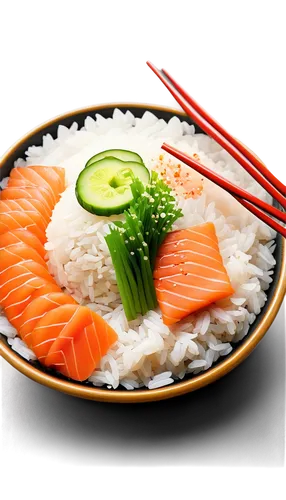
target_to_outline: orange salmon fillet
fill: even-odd
[[[1,211],[0,216],[0,237],[3,234],[12,230],[23,228],[27,229],[35,235],[40,241],[43,245],[46,241],[46,237],[45,232],[42,228],[39,228],[33,219],[27,213],[19,211],[17,212],[11,212],[6,210],[6,212]],[[1,199],[0,204],[4,202]],[[3,210],[6,209],[2,206]]]
[[[3,190],[0,197],[0,304],[3,308],[8,319],[18,331],[20,336],[34,351],[40,362],[75,380],[82,381],[87,379],[98,365],[101,358],[117,339],[117,335],[105,320],[86,307],[79,306],[73,298],[63,293],[49,273],[45,260],[44,244],[46,240],[45,230],[49,222],[51,213],[65,187],[65,176],[64,169],[57,167],[32,166],[15,168],[11,171],[8,187]]]
[[[40,283],[38,281],[38,288],[34,288],[30,290],[30,293],[24,301],[19,304],[12,305],[4,310],[7,317],[10,322],[17,330],[19,332],[22,326],[23,322],[23,315],[27,307],[34,302],[37,298],[50,293],[63,293],[60,287],[53,283],[42,278]]]
[[[113,329],[108,325],[104,319],[86,307],[77,305],[63,305],[46,313],[38,322],[31,335],[31,345],[33,350],[40,361],[47,366],[55,369],[64,375],[75,380],[82,381],[87,379],[98,365],[101,357],[105,355],[110,346],[117,340],[117,335]]]
[[[43,218],[45,229],[50,221],[51,215],[51,211],[47,209],[45,205],[41,201],[37,199],[22,197],[24,198],[20,198],[11,200],[3,200],[3,203],[7,202],[11,207],[12,210],[14,206],[17,211],[17,207],[28,213],[36,212],[38,214]]]
[[[0,199],[17,199],[21,198],[32,199],[37,199],[44,204],[51,213],[55,205],[53,196],[50,189],[48,189],[45,187],[26,184],[23,182],[16,179],[9,179],[8,185],[0,194]]]
[[[22,339],[26,342],[28,346],[31,346],[31,335],[33,330],[36,326],[39,321],[47,312],[56,308],[61,305],[70,304],[76,304],[76,301],[70,296],[62,292],[48,293],[33,299],[31,303],[26,307],[22,314],[21,321],[21,326],[19,330],[19,334]]]
[[[25,184],[44,187],[50,191],[54,200],[54,204],[58,201],[60,194],[64,189],[64,169],[60,167],[31,166],[30,166],[28,167],[19,167],[13,168],[10,174],[10,179],[19,180]]]
[[[1,235],[0,246],[1,250],[15,244],[24,243],[33,249],[45,260],[46,252],[43,245],[36,236],[25,228],[21,228],[19,229],[11,230]]]
[[[154,281],[157,298],[162,314],[165,325],[171,325],[186,317],[190,314],[216,301],[229,296],[234,292],[220,254],[215,228],[212,223],[204,223],[204,224],[169,233],[166,237],[158,252],[154,271]]]
[[[17,243],[8,246],[0,250],[0,272],[4,270],[13,265],[25,260],[32,260],[43,266],[47,268],[46,262],[44,260],[39,254],[36,250],[30,247],[24,243]]]

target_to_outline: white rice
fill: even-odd
[[[232,344],[242,339],[268,299],[266,293],[271,283],[275,261],[273,257],[275,232],[248,212],[227,193],[205,179],[203,195],[197,199],[179,200],[184,216],[176,222],[175,228],[183,228],[209,221],[214,223],[219,241],[221,254],[235,292],[231,298],[222,300],[190,316],[170,329],[162,322],[160,310],[152,311],[128,324],[121,304],[112,263],[104,237],[107,233],[109,220],[118,220],[119,216],[108,218],[95,216],[87,212],[78,204],[74,192],[74,184],[86,161],[93,155],[102,150],[116,148],[133,150],[139,153],[148,167],[152,168],[162,153],[161,146],[164,140],[189,154],[198,154],[203,164],[264,200],[271,203],[271,198],[233,159],[212,140],[203,134],[195,134],[194,127],[174,117],[167,123],[147,111],[140,120],[129,111],[125,114],[116,109],[111,120],[98,115],[86,118],[84,127],[79,131],[76,122],[69,128],[58,126],[58,137],[54,140],[50,135],[44,136],[42,146],[28,148],[26,161],[19,159],[14,165],[58,165],[66,168],[67,188],[55,208],[48,228],[46,249],[49,257],[49,268],[59,284],[80,303],[86,305],[105,318],[118,334],[118,341],[101,360],[100,366],[88,380],[95,385],[116,389],[120,385],[130,390],[142,387],[153,389],[170,384],[190,373],[195,374],[208,369],[222,356],[228,355],[232,350]],[[0,316],[0,331],[9,338],[8,342],[14,350],[27,359],[35,359],[34,353],[17,337],[17,333],[4,316]],[[168,154],[164,154],[164,162],[172,158]],[[0,185],[5,188],[5,179]]]

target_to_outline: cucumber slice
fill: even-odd
[[[97,215],[108,216],[121,213],[128,208],[133,198],[130,186],[136,176],[145,184],[149,183],[150,175],[149,171],[142,163],[130,162],[125,162],[113,157],[107,157],[83,169],[78,178],[76,184],[75,191],[77,199],[81,206],[88,211]]]
[[[111,149],[99,153],[90,158],[87,163],[86,162],[85,168],[98,161],[107,157],[114,157],[120,160],[128,162],[132,161],[133,162],[143,163],[143,161],[141,157],[136,153],[131,151],[118,149]]]

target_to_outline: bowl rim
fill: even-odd
[[[4,341],[0,338],[0,355],[10,364],[24,375],[41,384],[64,393],[77,397],[104,402],[125,403],[133,403],[157,401],[186,394],[214,382],[228,373],[248,357],[266,333],[277,314],[286,292],[286,243],[282,238],[282,255],[281,272],[275,289],[267,308],[266,312],[259,323],[250,335],[246,337],[242,344],[238,347],[225,359],[205,372],[199,374],[192,378],[180,381],[175,384],[151,390],[145,389],[137,389],[133,391],[112,390],[87,386],[61,379],[40,370],[14,352]],[[40,132],[45,128],[65,119],[80,113],[92,114],[106,108],[135,108],[150,109],[155,112],[163,111],[186,117],[185,113],[179,109],[167,106],[154,104],[130,102],[113,102],[79,108],[56,116],[36,127],[27,133],[18,140],[5,152],[0,161],[0,168],[19,147],[34,135]]]

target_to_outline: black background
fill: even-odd
[[[109,469],[113,467],[155,469],[163,464],[175,463],[180,456],[186,464],[193,463],[216,466],[223,470],[280,470],[284,462],[284,392],[285,323],[282,310],[280,316],[272,330],[244,363],[230,374],[211,386],[172,401],[134,406],[105,405],[97,403],[75,400],[40,387],[25,379],[12,370],[5,369],[2,379],[3,431],[3,454],[6,464],[19,464],[29,449],[41,453],[42,460],[53,454],[53,460],[65,460],[65,464],[72,463],[91,464]],[[161,55],[161,63],[176,63],[178,71],[185,72],[185,79],[193,80],[193,86],[201,88],[201,95],[209,95],[209,102],[217,104],[217,110],[225,112],[225,119],[231,119],[234,127],[240,127],[241,135],[248,135],[250,143],[256,143],[258,151],[264,151],[266,159],[274,159],[276,126],[274,126],[276,82],[274,76],[274,60],[258,47],[253,58],[241,57],[241,64],[232,64],[229,57],[210,52],[207,65],[199,53],[197,58]],[[83,72],[64,67],[55,74],[44,69],[36,79],[23,78],[19,85],[21,89],[19,96],[5,81],[3,92],[0,143],[7,143],[7,135],[15,135],[15,127],[23,127],[23,119],[39,119],[40,111],[55,111],[57,103],[79,103],[80,95],[158,95],[166,95],[154,80],[145,79],[143,56],[126,56],[125,60],[113,58],[107,65],[98,59],[91,78],[83,78]],[[52,452],[60,441],[61,455]],[[83,59],[77,64],[84,66]]]

